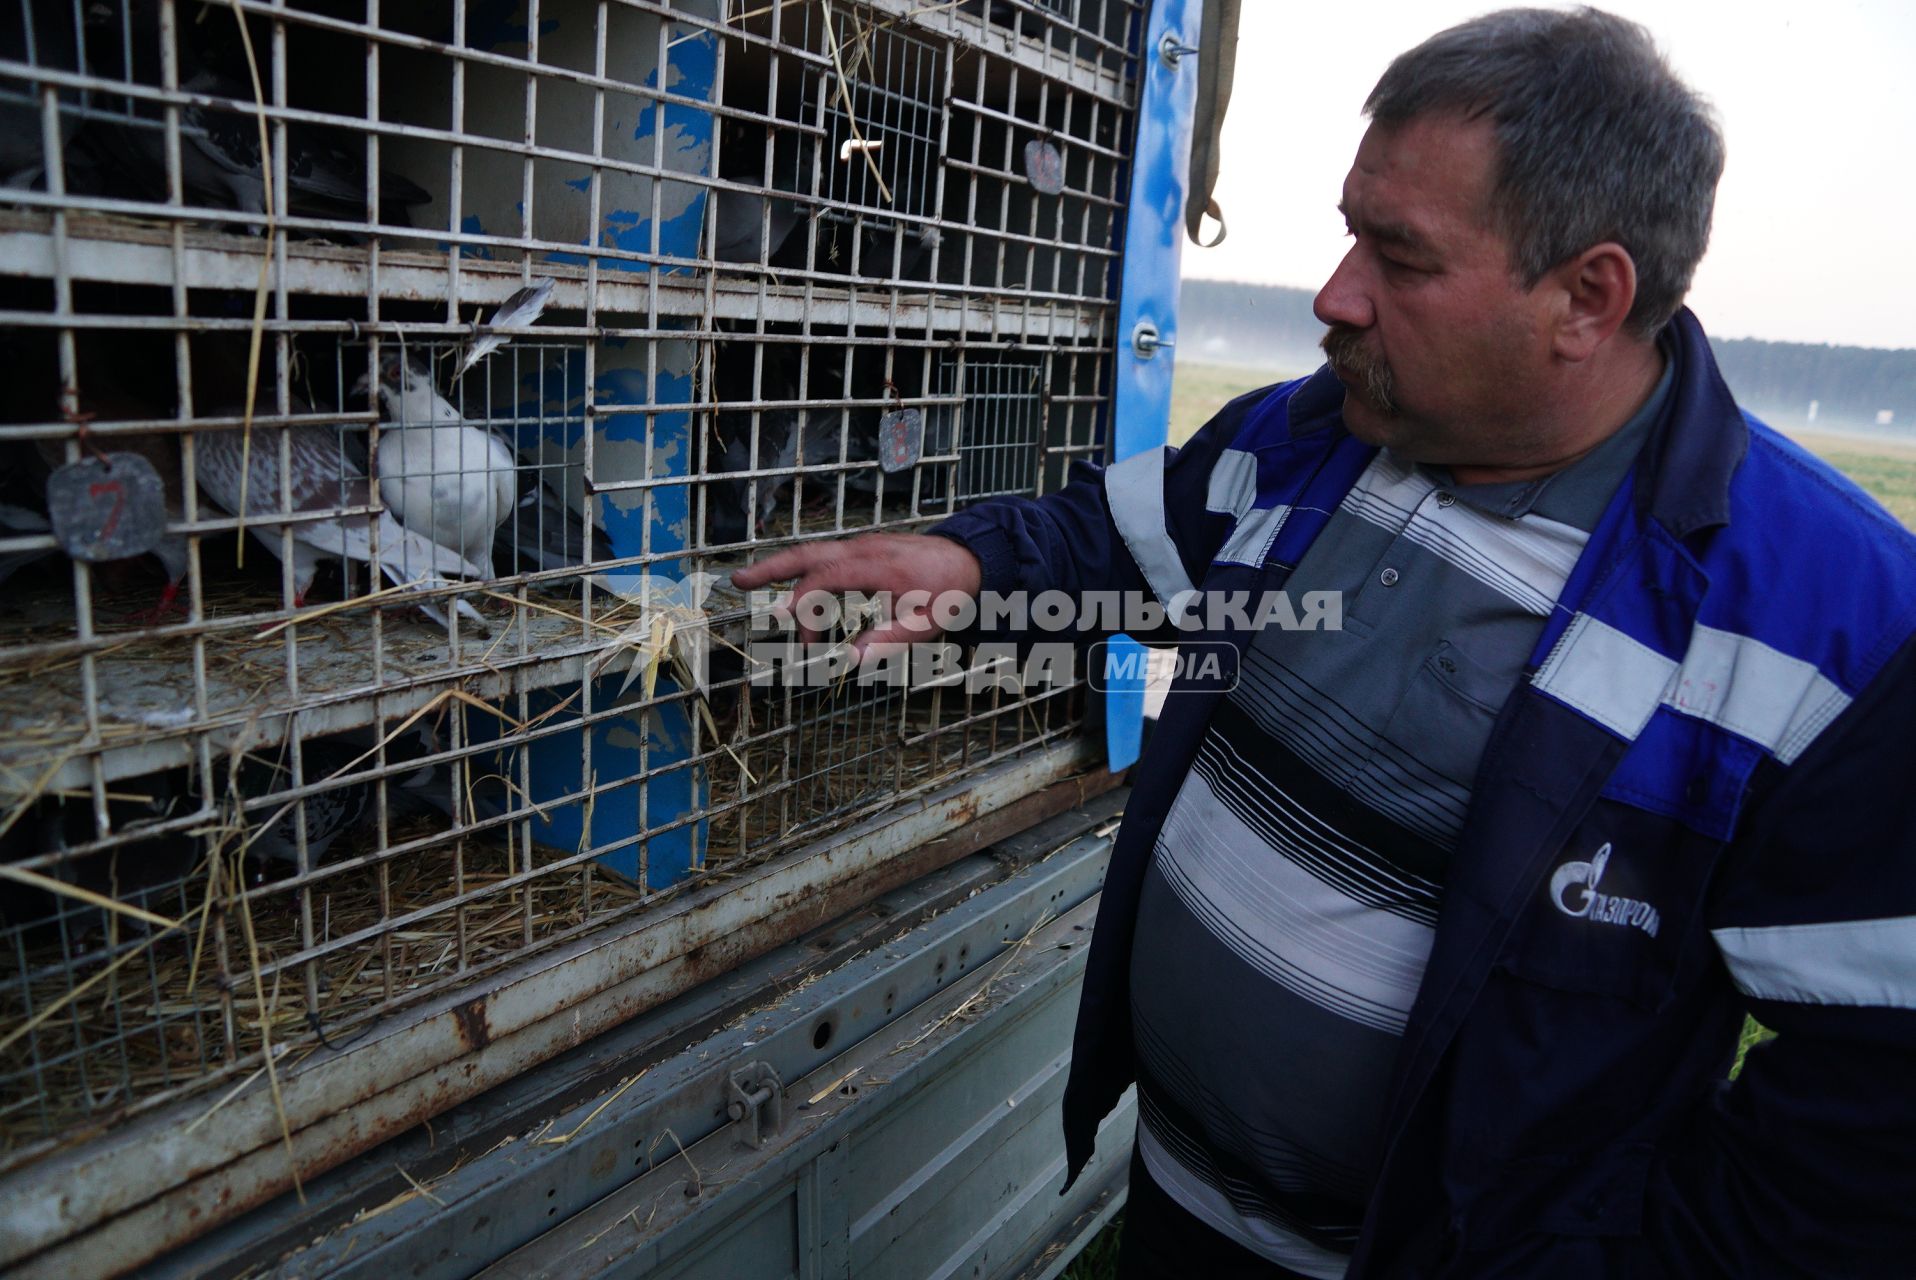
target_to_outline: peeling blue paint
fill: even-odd
[[[648,377],[646,339],[601,339],[591,397],[600,408],[594,444],[595,479],[615,481],[640,478],[649,426],[653,474],[686,475],[695,456],[692,415],[686,412],[647,414],[642,406],[690,401],[692,376],[664,369]],[[692,756],[692,724],[685,708],[675,704],[604,719],[590,728],[593,769],[601,780],[635,776]],[[686,548],[691,495],[688,483],[641,491],[603,494],[597,508],[614,556]],[[582,458],[586,421],[585,349],[558,351],[544,367],[521,374],[518,413],[542,421],[546,441],[569,457]],[[639,784],[600,793],[592,806],[589,829],[584,805],[551,805],[535,836],[543,843],[566,849],[612,841],[640,829]],[[581,787],[586,730],[570,730],[531,744],[530,775],[532,802],[543,805]],[[701,864],[707,828],[701,823],[667,832],[646,842],[646,880],[653,887],[667,886]],[[689,766],[652,777],[645,784],[646,811],[656,824],[703,804],[704,772]],[[634,845],[600,857],[599,862],[632,879],[639,875],[639,846]],[[594,684],[595,706],[616,696],[622,672]],[[647,571],[662,576],[684,576],[684,563],[667,560]],[[542,697],[535,711],[563,702],[575,690],[562,688]],[[634,411],[605,413],[607,406],[629,407]],[[677,687],[661,676],[661,686],[670,692]]]
[[[711,100],[717,79],[716,36],[709,30],[675,44],[668,58],[672,77],[669,87],[682,96]]]
[[[680,343],[660,342],[658,356],[675,364],[649,376],[647,340],[601,339],[590,393],[601,414],[587,423],[584,348],[551,352],[543,368],[525,372],[517,394],[521,417],[538,417],[549,449],[582,459],[586,430],[591,429],[597,481],[637,480],[648,465],[660,487],[601,494],[595,506],[615,556],[684,550],[692,503],[691,482],[671,483],[671,477],[687,475],[697,450],[691,413],[647,413],[646,405],[689,402],[693,392],[689,354]],[[684,710],[675,705],[612,715],[586,729],[569,729],[528,745],[531,799],[545,808],[534,838],[568,851],[629,837],[641,829],[639,782],[605,790],[589,806],[555,801],[591,781],[580,775],[588,747],[597,780],[607,782],[653,773],[643,785],[646,815],[658,826],[700,805],[706,777],[699,767],[671,768],[692,756],[692,724]],[[705,193],[695,179],[709,171],[714,135],[714,115],[693,105],[637,112],[628,142],[620,140],[627,116],[606,131],[607,146],[618,158],[651,164],[657,155],[686,178],[655,189],[650,180],[606,173],[595,241],[607,249],[695,258],[705,213]],[[669,83],[676,94],[705,101],[716,99],[718,42],[710,32],[674,44],[647,84]],[[477,48],[523,54],[528,37],[525,0],[468,0],[468,40]],[[700,823],[656,837],[645,844],[646,878],[655,887],[669,884],[700,864],[706,831]],[[542,222],[552,213],[575,214],[552,225],[591,227],[583,212],[593,189],[590,175],[560,181],[555,173],[537,188]],[[579,23],[595,21],[595,6],[555,9],[548,4],[539,24],[540,39],[556,51],[574,41]],[[640,848],[633,846],[599,858],[611,871],[637,878]],[[594,706],[606,708],[623,678],[623,670],[593,684]],[[579,694],[575,686],[536,697],[534,713]],[[507,188],[486,208],[495,224],[509,220]],[[605,270],[652,271],[644,262],[600,260]],[[649,567],[652,574],[682,576],[687,566],[672,560]],[[546,254],[552,262],[584,263],[589,255],[582,251]],[[656,191],[663,215],[655,227],[651,215]],[[481,232],[479,217],[468,216],[463,229]],[[477,245],[468,253],[490,259],[492,251]],[[626,64],[635,72],[643,57],[634,52]]]
[[[487,260],[493,259],[494,255],[490,247],[482,244],[467,244],[460,247],[460,256],[464,257]],[[462,233],[470,235],[482,235],[487,234],[479,216],[475,214],[468,214],[462,220],[460,228]],[[442,243],[441,248],[448,247]]]

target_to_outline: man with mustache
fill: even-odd
[[[1228,643],[1236,680],[1173,692],[1135,783],[1099,908],[1064,1110],[1071,1174],[1089,1158],[1098,1123],[1135,1079],[1141,1117],[1119,1273],[1128,1276],[1886,1275],[1906,1272],[1916,1243],[1916,767],[1916,543],[1856,488],[1735,407],[1683,297],[1706,244],[1724,148],[1710,114],[1634,24],[1587,10],[1504,10],[1438,34],[1394,61],[1365,103],[1371,122],[1341,193],[1352,246],[1316,299],[1328,363],[1312,377],[1240,397],[1182,448],[1133,457],[1041,499],[987,502],[917,538],[879,535],[783,552],[738,575],[741,586],[797,578],[796,590],[1141,591],[1200,606],[1177,640]],[[1204,613],[1207,595],[1339,592],[1339,630],[1248,629]],[[1746,1011],[1781,1034],[1725,1082]],[[920,609],[869,640],[917,640],[935,629]]]

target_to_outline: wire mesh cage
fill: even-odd
[[[469,0],[25,0],[0,22],[0,339],[15,378],[0,436],[0,1178],[123,1119],[182,1104],[200,1117],[291,1081],[383,1026],[584,940],[643,930],[669,898],[934,788],[1071,738],[1083,722],[1079,690],[935,678],[886,685],[757,682],[741,653],[753,611],[722,575],[769,548],[870,529],[922,529],[977,496],[1043,493],[1105,447],[1118,243],[1138,80],[1139,0],[960,3]],[[923,424],[917,457],[880,458],[887,414]],[[55,1242],[29,1232],[0,1263]]]

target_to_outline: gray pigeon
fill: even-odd
[[[807,499],[823,495],[835,499],[841,475],[847,495],[876,493],[879,475],[873,463],[877,456],[876,413],[854,408],[843,445],[840,438],[840,410],[830,407],[815,409],[773,408],[758,411],[757,448],[752,445],[753,411],[727,407],[723,402],[751,397],[755,363],[762,402],[838,398],[845,371],[838,352],[816,348],[809,362],[811,394],[801,392],[799,347],[768,343],[761,358],[746,341],[717,344],[714,359],[714,390],[721,403],[713,421],[713,481],[706,486],[706,545],[741,542],[758,535],[790,492],[797,474],[805,474]]]
[[[715,217],[713,257],[721,262],[773,263],[788,238],[805,219],[796,204],[789,200],[729,190],[715,192]]]
[[[728,190],[715,191],[712,252],[717,261],[752,263],[790,270],[806,268],[810,240],[817,240],[810,267],[821,272],[850,273],[856,246],[858,275],[865,278],[916,280],[927,278],[930,252],[942,242],[936,226],[869,216],[855,219],[839,212],[808,213],[816,142],[809,136],[775,133],[769,191],[790,193],[796,199]],[[728,180],[756,186],[765,183],[764,129],[729,120],[724,128],[720,176]],[[828,199],[834,194],[827,186],[820,194]],[[811,234],[796,234],[804,226]],[[899,255],[894,274],[894,250]]]
[[[195,105],[187,108],[182,117],[182,140],[190,143],[194,159],[181,154],[192,175],[187,184],[196,191],[225,191],[231,208],[264,213],[264,178],[257,120],[251,112],[220,110]],[[303,197],[363,208],[367,195],[363,161],[346,149],[342,139],[310,125],[289,125],[286,131],[286,180],[294,201]],[[186,92],[247,102],[253,98],[250,88],[203,69],[182,86]],[[397,174],[381,172],[381,204],[409,206],[428,202],[431,193]]]
[[[336,512],[342,508],[374,506],[370,482],[348,454],[342,429],[313,425],[254,428],[246,467],[245,511],[249,518]],[[372,563],[376,557],[382,574],[397,585],[443,586],[450,575],[484,577],[479,568],[455,552],[403,527],[384,509],[374,516],[328,516],[289,523],[296,604],[303,604],[321,561],[328,557]],[[199,432],[196,443],[196,469],[200,488],[216,506],[237,515],[241,504],[242,432],[236,429]],[[281,524],[249,527],[251,534],[276,557],[282,553]],[[290,492],[286,507],[281,502],[281,445],[288,453],[286,475]],[[476,618],[476,612],[462,600],[461,612]]]
[[[186,93],[230,101],[231,105],[191,104],[181,112],[180,178],[187,203],[263,214],[265,207],[265,178],[252,88],[209,70],[199,70],[181,86]],[[324,216],[349,216],[363,211],[368,196],[363,151],[346,131],[293,122],[285,128],[286,165],[289,211]],[[119,122],[95,121],[84,136],[114,176],[116,185],[143,199],[164,200],[168,192],[164,132],[156,118]],[[403,221],[403,209],[430,201],[430,193],[401,174],[379,171],[381,215],[388,221]]]
[[[303,813],[309,866],[317,866],[335,841],[363,821],[372,801],[372,785],[366,781],[343,781],[302,800],[249,809],[245,849],[251,855],[293,863],[298,861],[299,825]],[[249,755],[241,759],[234,782],[241,795],[251,799],[292,788],[291,770],[280,762]],[[301,755],[304,782],[310,786],[351,764],[361,753],[321,740],[310,740],[302,744]]]
[[[802,249],[795,261],[780,258],[780,251],[795,230],[807,217],[794,200],[728,190],[714,192],[713,257],[720,261],[799,266],[803,263]],[[759,186],[764,180],[764,129],[729,120],[723,125],[720,176],[731,181]],[[775,143],[770,190],[808,194],[810,165],[801,165],[793,144]],[[809,142],[796,140],[808,149]]]
[[[708,542],[714,544],[756,539],[771,526],[775,512],[788,499],[797,475],[806,476],[806,498],[836,501],[839,477],[843,477],[848,506],[854,495],[872,495],[878,488],[877,468],[854,465],[876,459],[876,434],[863,429],[869,415],[854,411],[851,428],[842,450],[836,411],[761,410],[756,460],[752,457],[751,414],[743,410],[718,414],[718,434],[724,445],[718,465],[726,472],[768,471],[774,474],[725,478],[709,487],[707,518]],[[800,436],[803,440],[803,464],[798,466]]]
[[[509,518],[498,527],[491,550],[495,570],[504,576],[577,567],[588,562],[588,542],[591,562],[604,561],[612,555],[607,532],[598,524],[589,524],[547,481],[541,480],[538,466],[529,464],[521,469],[518,481],[519,497]]]

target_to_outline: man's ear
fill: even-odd
[[[1591,357],[1626,322],[1635,300],[1637,280],[1634,262],[1628,251],[1616,242],[1608,241],[1592,246],[1554,269],[1549,275],[1561,292],[1562,304],[1553,336],[1553,351],[1559,358],[1578,363]]]

